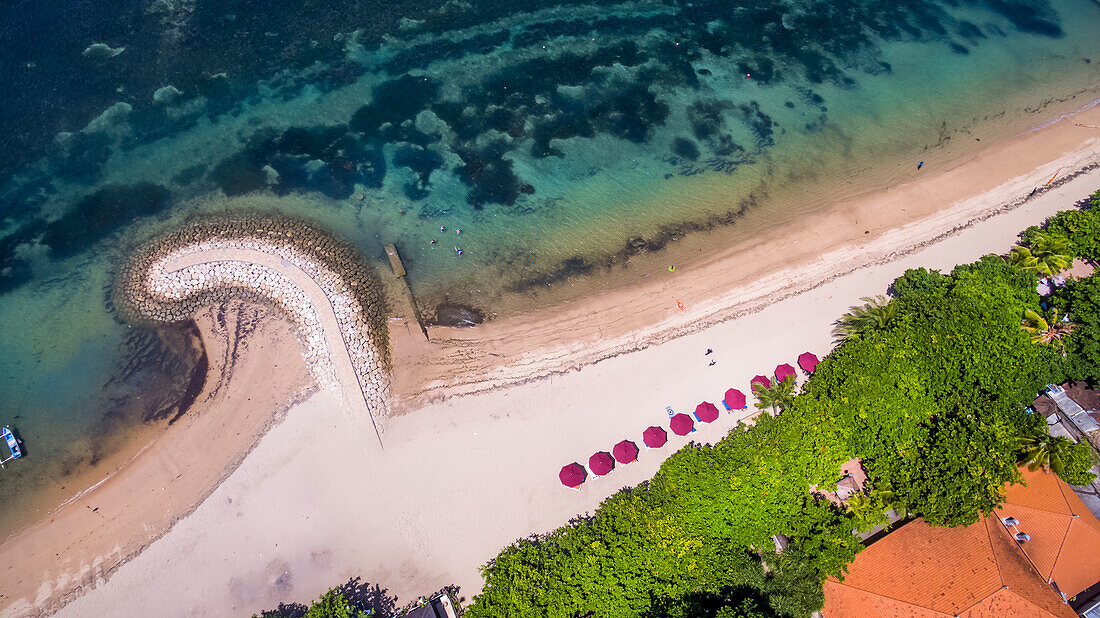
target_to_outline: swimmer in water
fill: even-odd
[[[441,224],[440,231],[442,233],[446,231],[446,227],[442,225]]]
[[[436,244],[436,240],[434,239],[433,238],[430,242],[431,245],[435,245]]]
[[[455,250],[457,255],[460,256],[463,254],[463,250],[459,248],[456,245]]]
[[[462,232],[463,231],[459,228],[457,229],[456,230],[456,234],[459,234],[459,236]]]

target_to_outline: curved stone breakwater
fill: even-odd
[[[247,214],[195,219],[174,232],[156,238],[137,249],[118,275],[113,301],[122,319],[141,324],[171,323],[190,319],[199,308],[235,297],[275,307],[295,325],[308,367],[319,383],[328,388],[342,388],[352,410],[357,408],[358,393],[371,418],[388,413],[390,359],[387,329],[382,309],[384,300],[375,275],[354,248],[301,220]]]

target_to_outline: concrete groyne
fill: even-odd
[[[266,304],[278,310],[294,324],[308,367],[319,383],[330,388],[342,388],[350,406],[355,409],[359,392],[371,418],[388,413],[390,361],[387,326],[384,319],[382,291],[372,270],[353,247],[301,220],[254,214],[195,218],[173,232],[155,238],[136,249],[117,277],[113,301],[123,320],[143,324],[171,323],[190,319],[199,308],[234,298]]]

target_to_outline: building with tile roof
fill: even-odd
[[[866,548],[852,563],[843,582],[831,578],[825,582],[826,603],[822,613],[826,618],[883,616],[912,618],[1021,616],[1072,618],[1076,616],[1061,594],[1070,597],[1100,580],[1100,544],[1100,524],[1065,483],[1051,473],[1022,471],[1027,487],[1017,484],[1006,489],[1006,503],[992,515],[966,528],[936,528],[918,519],[905,524]]]
[[[1018,520],[1019,524],[1008,528],[1013,531],[1027,534],[1031,538],[1019,546],[1044,580],[1053,583],[1062,594],[1073,597],[1100,580],[1100,523],[1071,488],[1054,474],[1023,470],[1026,485],[1012,485],[1005,489],[1005,503],[994,512],[1003,521],[1007,518]]]

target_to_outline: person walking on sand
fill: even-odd
[[[923,161],[922,161],[918,163],[917,169],[919,170],[923,167],[924,163]]]

